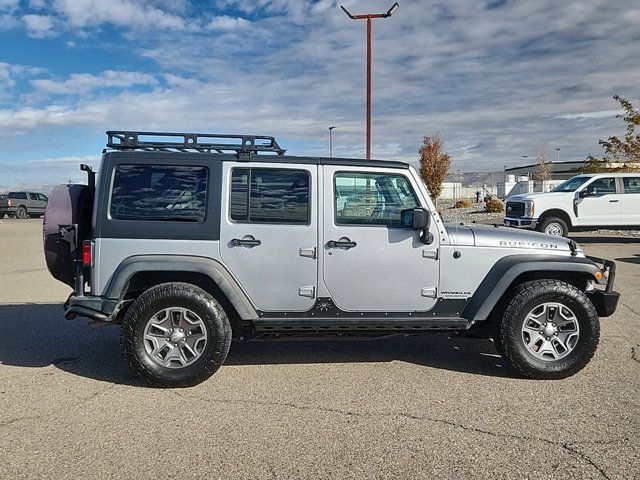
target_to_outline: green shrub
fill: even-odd
[[[491,213],[496,213],[503,212],[504,210],[504,204],[499,200],[495,198],[490,198],[485,201],[485,211]]]
[[[472,202],[468,199],[462,199],[455,202],[454,208],[458,209],[461,208],[470,208],[473,206]]]

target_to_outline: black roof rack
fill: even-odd
[[[275,153],[282,156],[286,151],[280,147],[274,137],[268,136],[185,133],[159,132],[111,131],[107,131],[108,141],[106,147],[117,150],[135,150],[177,152],[221,153],[235,152],[239,155],[250,155],[254,153]],[[216,138],[217,142],[211,142],[207,140]],[[140,137],[156,137],[144,140]]]

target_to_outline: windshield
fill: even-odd
[[[590,176],[576,176],[564,182],[556,187],[552,192],[574,192],[591,178]]]

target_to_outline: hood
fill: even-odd
[[[564,251],[571,252],[569,245],[569,239],[528,230],[514,229],[498,225],[464,224],[447,224],[446,228],[454,245],[486,247],[509,248],[517,249],[534,250],[539,253]],[[578,253],[583,252],[578,246]]]
[[[539,192],[537,193],[519,194],[508,197],[506,201],[510,202],[514,202],[528,200],[534,200],[544,198],[556,198],[556,199],[560,196],[565,195],[574,196],[575,192]]]

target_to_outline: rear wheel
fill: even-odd
[[[536,379],[559,379],[571,376],[586,366],[596,351],[599,340],[599,319],[594,307],[585,294],[572,285],[558,280],[537,280],[520,284],[511,293],[511,297],[497,326],[495,344],[499,352],[508,363],[526,377]]]
[[[226,314],[220,305],[210,294],[191,284],[175,282],[156,285],[137,298],[128,310],[122,324],[121,342],[125,358],[134,372],[148,383],[159,386],[180,387],[195,385],[205,380],[215,373],[225,360],[231,343],[231,328]]]
[[[26,207],[22,206],[19,206],[16,211],[16,217],[20,219],[24,219],[28,218],[27,210]]]
[[[565,237],[567,237],[569,232],[569,228],[566,221],[559,217],[545,217],[539,224],[536,229],[541,232],[551,235]]]

